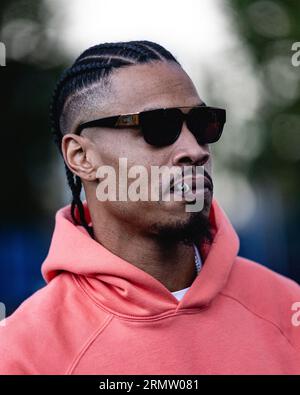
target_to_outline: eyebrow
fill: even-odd
[[[198,106],[205,107],[207,106],[203,101],[202,103],[194,104],[196,105],[186,106],[177,106],[171,107],[169,108],[182,107],[193,107]],[[147,111],[156,110],[161,108],[163,107],[146,107],[141,111]]]

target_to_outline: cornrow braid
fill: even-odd
[[[64,106],[68,98],[86,88],[94,83],[103,80],[111,74],[113,70],[119,68],[130,65],[148,63],[155,61],[166,61],[175,62],[180,65],[176,58],[168,51],[163,47],[156,43],[149,41],[136,41],[104,43],[93,46],[84,51],[69,68],[65,69],[55,87],[52,98],[50,109],[50,115],[53,137],[62,155],[61,146],[63,135],[60,124],[61,117],[65,110]],[[93,228],[87,222],[83,205],[80,197],[82,188],[82,182],[79,176],[75,175],[64,162],[68,184],[72,192],[71,213],[72,218],[75,224],[83,226],[92,238],[94,235]]]

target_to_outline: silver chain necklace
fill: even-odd
[[[194,243],[193,247],[194,245],[195,255],[195,264],[197,272],[197,276],[198,275],[201,269],[202,263],[201,265],[201,260],[200,255],[198,249]]]

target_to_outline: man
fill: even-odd
[[[24,302],[6,322],[0,333],[0,373],[5,374],[300,374],[300,330],[296,323],[293,307],[300,299],[300,288],[298,284],[256,263],[238,256],[239,240],[226,215],[213,196],[211,144],[219,140],[225,120],[225,110],[207,106],[199,96],[194,84],[175,58],[164,47],[149,41],[106,43],[87,49],[61,77],[54,94],[52,109],[53,130],[66,165],[67,176],[73,195],[72,205],[59,209],[49,253],[41,269],[47,285]],[[124,187],[124,176],[120,175],[120,158],[126,159],[127,167],[141,166],[149,175],[154,166],[179,169],[171,179],[170,196],[184,198],[164,200],[165,184],[159,183],[159,199],[113,199],[101,200],[99,188],[103,179],[99,176],[104,167],[115,170],[117,186],[129,191],[132,180]],[[202,200],[201,210],[189,211],[198,198]],[[192,167],[192,177],[184,176],[184,166]],[[87,200],[82,203],[79,196],[83,185]],[[184,177],[177,183],[179,173]],[[113,187],[107,194],[112,197]],[[204,170],[199,176],[197,169]]]

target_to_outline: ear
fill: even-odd
[[[66,163],[70,170],[81,178],[87,181],[93,181],[96,179],[96,175],[95,166],[89,158],[88,151],[90,143],[86,137],[77,135],[72,133],[69,133],[63,136],[61,146],[63,156]],[[92,157],[92,155],[89,156]]]

